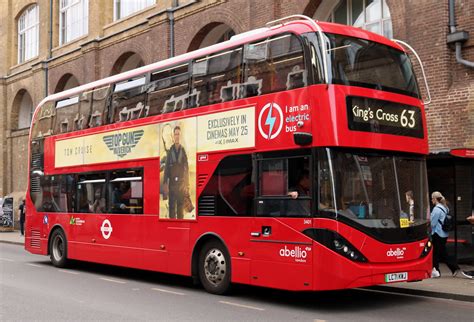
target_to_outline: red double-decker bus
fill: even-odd
[[[32,253],[49,255],[54,266],[63,267],[72,259],[192,276],[209,292],[221,294],[227,291],[231,282],[291,290],[331,290],[429,278],[431,270],[431,244],[428,237],[429,213],[425,159],[428,148],[424,107],[410,60],[402,47],[395,42],[361,29],[329,23],[316,22],[302,15],[271,22],[264,28],[234,36],[231,40],[49,96],[37,107],[30,135],[30,159],[25,248]]]

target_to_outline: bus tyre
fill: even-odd
[[[64,232],[60,229],[56,229],[53,233],[50,244],[50,258],[53,265],[57,267],[65,267],[67,264],[67,241]]]
[[[223,244],[217,241],[210,241],[204,245],[200,252],[199,261],[199,279],[205,290],[211,293],[220,295],[228,292],[230,285],[231,270],[230,269],[230,257],[226,249]]]

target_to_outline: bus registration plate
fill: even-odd
[[[406,281],[408,278],[408,273],[406,272],[402,272],[398,273],[395,273],[385,274],[385,282],[388,283],[402,281]]]

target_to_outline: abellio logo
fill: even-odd
[[[398,248],[394,250],[393,251],[391,247],[386,253],[387,257],[395,257],[400,258],[404,256],[404,252],[405,248],[403,249]]]
[[[306,262],[307,255],[307,251],[310,248],[306,248],[306,250],[302,249],[301,247],[297,246],[293,249],[289,249],[285,244],[285,247],[280,249],[278,254],[282,257],[288,257],[295,258],[295,261],[300,262]]]

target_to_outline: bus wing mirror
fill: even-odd
[[[311,133],[303,132],[294,132],[293,137],[294,135],[294,140],[295,144],[302,146],[310,145],[312,142],[312,137],[313,137]]]

